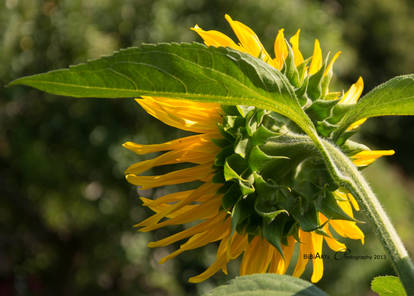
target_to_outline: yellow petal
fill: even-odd
[[[154,248],[155,247],[164,247],[199,233],[202,233],[209,229],[213,229],[223,224],[226,213],[223,211],[218,214],[218,215],[207,220],[197,225],[190,228],[174,234],[158,241],[148,243],[148,247]]]
[[[230,16],[226,14],[225,17],[228,22],[229,23],[240,42],[242,47],[250,54],[255,57],[263,57],[263,61],[267,61],[271,60],[269,55],[260,41],[257,35],[249,27],[238,21],[234,21]]]
[[[230,233],[231,229],[231,219],[228,219],[223,223],[214,228],[211,228],[205,232],[199,233],[193,236],[185,243],[180,246],[180,248],[167,256],[161,259],[160,263],[164,263],[169,260],[186,251],[198,248],[206,245],[212,242],[222,239]]]
[[[289,266],[292,256],[294,252],[295,246],[296,241],[293,236],[289,236],[291,237],[288,237],[288,245],[283,245],[282,243],[282,250],[284,255],[284,259],[276,248],[274,248],[274,252],[273,257],[271,264],[269,268],[269,272],[271,272],[279,274],[285,274]]]
[[[394,150],[374,150],[370,151],[362,151],[352,156],[351,158],[353,162],[356,166],[366,166],[371,164],[379,158],[383,156],[388,155],[387,156],[396,154]]]
[[[261,238],[257,252],[257,259],[254,260],[255,263],[251,265],[256,267],[252,268],[250,272],[253,273],[265,273],[267,270],[270,264],[273,254],[274,247],[266,240]]]
[[[174,203],[176,203],[181,201],[185,199],[189,196],[194,193],[195,190],[189,190],[185,191],[177,192],[165,195],[154,200],[142,197],[140,198],[144,204],[141,205],[149,207],[154,206],[154,207],[163,204],[168,204],[173,207]]]
[[[282,245],[282,249],[284,253],[284,262],[283,266],[279,266],[278,269],[278,273],[281,274],[285,274],[288,268],[295,249],[296,240],[295,240],[293,236],[289,236],[291,237],[288,237],[288,246]]]
[[[225,255],[222,255],[221,257],[217,259],[214,263],[209,266],[207,270],[206,270],[202,273],[196,276],[191,277],[188,281],[191,283],[199,283],[209,278],[215,274],[218,271],[223,268],[223,266],[227,264],[226,258]]]
[[[206,45],[209,46],[220,47],[220,46],[224,47],[228,47],[241,51],[243,51],[233,40],[226,35],[218,31],[212,30],[206,31],[201,28],[197,25],[190,29],[194,31],[203,39],[203,40]]]
[[[157,166],[161,166],[171,164],[183,163],[204,164],[213,161],[217,152],[218,152],[218,147],[212,151],[216,153],[202,153],[195,151],[191,150],[177,151],[173,151],[167,152],[155,158],[139,162],[132,165],[126,169],[125,174],[133,174],[138,175],[152,168]]]
[[[256,273],[263,273],[267,271],[269,265],[272,258],[273,254],[271,246],[267,241],[260,237],[256,235],[251,242],[247,250],[245,251],[240,268],[240,275],[244,275]]]
[[[170,219],[163,221],[159,223],[144,227],[140,231],[146,232],[161,228],[166,226],[173,225],[183,224],[199,220],[207,219],[213,217],[218,214],[221,207],[221,197],[217,196],[216,198],[211,200],[207,202],[196,206],[186,207],[182,207],[173,212],[168,213],[163,217],[171,217]]]
[[[328,231],[325,229],[324,229],[327,234],[331,236],[332,237],[326,237],[325,235],[324,239],[328,245],[330,249],[336,252],[343,252],[347,249],[345,244],[342,243],[333,238],[331,233],[330,232],[328,227]]]
[[[140,197],[143,202],[142,206],[156,206],[165,203],[174,202],[176,203],[170,203],[170,208],[169,208],[157,213],[154,215],[146,219],[135,225],[135,227],[140,227],[153,225],[163,218],[164,216],[160,217],[160,215],[168,215],[171,208],[176,206],[176,204],[182,203],[186,200],[194,195],[195,190],[190,190],[186,191],[178,192],[165,195],[155,200],[149,200],[151,199]]]
[[[194,221],[196,216],[195,214],[199,212],[203,207],[204,212],[197,216],[197,219],[203,219],[210,216],[210,215],[215,214],[215,208],[220,208],[221,196],[217,194],[214,198],[202,203],[198,203],[184,206],[169,214],[164,217],[169,218],[176,218],[176,217],[180,219],[180,221],[184,221],[183,215],[186,215],[188,221]],[[154,212],[158,212],[160,208],[162,210],[171,206],[172,205],[164,205],[166,204],[154,207],[150,207]],[[205,209],[211,209],[213,210],[212,214],[208,212],[209,211]],[[188,222],[181,222],[177,224],[183,224]],[[193,215],[188,214],[192,211]]]
[[[228,273],[227,266],[227,262],[229,261],[229,257],[227,255],[229,252],[229,248],[231,244],[231,232],[229,231],[228,233],[220,242],[218,249],[217,248],[216,258],[220,258],[221,256],[225,256],[226,258],[226,264],[222,265],[221,270],[226,274]]]
[[[221,269],[225,269],[224,267],[227,263],[229,259],[226,254],[228,254],[224,248],[217,257],[216,261],[205,271],[199,275],[190,278],[188,282],[194,283],[198,283],[203,281],[207,279],[213,275]],[[241,235],[235,234],[232,239],[230,247],[230,252],[234,257],[231,259],[238,257],[245,248],[248,243],[247,235]],[[227,243],[226,241],[222,243]]]
[[[352,84],[348,91],[346,92],[344,96],[339,102],[339,103],[346,104],[353,104],[357,103],[362,93],[364,86],[363,80],[362,77],[359,77],[356,83]]]
[[[349,216],[353,218],[354,217],[351,204],[349,200],[347,198],[344,200],[337,200],[337,203],[345,213]]]
[[[338,201],[348,201],[352,204],[353,208],[357,211],[359,211],[359,206],[352,194],[343,191],[346,189],[339,189],[334,192],[335,197],[337,200]]]
[[[202,103],[179,100],[173,100],[165,98],[143,96],[142,99],[138,99],[136,100],[147,113],[168,125],[184,130],[197,133],[202,133],[217,132],[217,124],[221,119],[220,114],[221,110],[219,104],[214,104]]]
[[[140,99],[136,99],[136,101],[151,101],[158,104],[164,108],[168,109],[173,108],[177,108],[176,112],[185,113],[180,110],[183,109],[187,112],[190,108],[189,116],[194,115],[193,113],[202,113],[201,115],[206,113],[209,117],[211,114],[216,115],[217,112],[221,112],[220,104],[216,103],[200,102],[176,98],[157,97],[145,96]]]
[[[228,255],[228,259],[234,259],[238,257],[248,246],[249,242],[248,241],[248,235],[246,234],[241,234],[235,233],[232,238],[232,240],[229,249]]]
[[[275,67],[279,70],[281,70],[283,66],[285,60],[288,54],[287,46],[285,42],[284,31],[284,29],[280,29],[276,37],[274,44],[275,59],[274,60]]]
[[[169,194],[163,196],[155,199],[155,200],[150,199],[141,197],[141,199],[143,202],[143,206],[151,207],[152,206],[156,206],[162,204],[167,204],[171,205],[171,206],[177,202],[181,201],[188,197],[190,194],[194,193],[195,190],[189,190],[185,191],[182,191]],[[216,197],[217,193],[213,191],[205,193],[199,196],[196,201],[199,202],[203,202],[212,199],[215,195]]]
[[[343,237],[347,237],[353,239],[360,239],[363,245],[364,241],[364,234],[356,224],[356,222],[343,220],[330,220],[329,223],[334,229],[337,233]],[[348,198],[347,200],[342,200],[344,201],[337,200],[337,203],[346,214],[351,217],[354,217],[352,209],[351,203]],[[339,194],[336,191],[335,194]]]
[[[347,131],[350,131],[357,128],[363,124],[367,119],[368,118],[365,118],[361,119],[351,124],[347,129]]]
[[[328,74],[332,69],[333,65],[339,56],[340,56],[341,52],[342,51],[338,51],[331,60],[324,72],[324,76]]]
[[[314,48],[313,52],[312,59],[309,70],[309,75],[313,75],[314,74],[320,70],[322,66],[322,54],[320,46],[318,39],[315,39]]]
[[[344,192],[340,190],[335,190],[333,194],[337,201],[347,201],[348,199],[347,194]]]
[[[216,203],[219,203],[218,199],[220,198],[220,197],[216,195],[215,197],[204,203],[198,203],[194,205],[187,205],[183,206],[179,209],[164,216],[167,218],[174,218],[180,216],[184,213],[186,213],[190,211],[195,211],[202,205],[213,202],[214,199]],[[174,205],[168,204],[164,204],[152,205],[150,204],[146,206],[156,213],[163,212],[170,208],[170,207]],[[152,200],[141,197],[141,200],[148,204]]]
[[[155,176],[138,176],[134,174],[129,174],[125,176],[128,182],[134,185],[141,186],[142,190],[164,186],[168,185],[172,185],[186,183],[199,180],[201,181],[205,181],[212,175],[213,171],[212,166],[212,162],[208,164],[204,164],[193,167],[175,171],[170,172],[163,175]]]
[[[279,272],[279,267],[282,266],[284,267],[284,261],[279,251],[275,248],[273,248],[273,254],[271,262],[269,268],[268,272],[271,273],[275,273],[282,274]]]
[[[350,193],[348,193],[347,196],[353,207],[356,211],[359,211],[360,210],[359,205],[352,194]]]
[[[350,88],[345,94],[343,98],[339,101],[339,103],[348,104],[356,104],[358,101],[362,93],[364,86],[363,80],[362,77],[359,77],[356,83],[352,84]],[[361,119],[351,124],[347,129],[347,131],[349,131],[357,128],[361,125],[366,121],[366,117]]]
[[[325,224],[323,228],[323,231],[329,236],[325,236],[323,237],[324,239],[327,243],[330,249],[331,249],[336,252],[345,251],[346,249],[346,245],[336,240],[332,235],[329,228],[329,224]],[[320,213],[319,215],[321,224],[323,224],[328,220],[324,215]]]
[[[159,144],[144,145],[131,142],[127,142],[123,144],[123,147],[141,155],[156,152],[172,150],[183,150],[188,149],[190,146],[192,150],[203,151],[209,151],[209,149],[214,149],[214,145],[211,141],[212,138],[217,138],[216,133],[212,134],[206,134],[202,134],[185,137],[174,140]]]
[[[311,280],[314,283],[318,282],[322,277],[323,275],[323,267],[322,250],[323,236],[318,234],[314,232],[311,233],[311,234],[313,253],[316,257],[316,255],[320,255],[320,258],[316,258],[312,261],[313,267],[313,271],[312,275]]]
[[[304,259],[305,255],[313,254],[312,253],[312,241],[310,233],[299,230],[299,240],[300,238],[299,253],[297,263],[294,270],[292,275],[295,277],[300,277],[303,273],[307,264],[309,259],[308,258]]]
[[[303,63],[304,61],[303,55],[299,49],[299,40],[300,30],[299,28],[295,35],[290,38],[290,40],[289,40],[292,46],[292,50],[294,55],[294,61],[296,66],[297,66]]]
[[[353,239],[357,239],[361,240],[362,245],[364,242],[364,235],[363,233],[356,224],[355,222],[342,220],[330,220],[329,224],[330,224],[337,233],[343,237],[345,237]]]
[[[251,262],[251,257],[258,251],[256,250],[259,240],[259,239],[257,236],[253,238],[249,244],[243,255],[242,261],[240,267],[240,275],[246,275],[248,270],[249,265]]]
[[[185,198],[174,204],[170,207],[161,212],[157,213],[141,222],[135,225],[135,227],[142,227],[144,226],[149,227],[154,225],[163,218],[167,215],[177,210],[186,205],[198,200],[198,199],[206,194],[216,193],[220,186],[219,184],[205,183],[196,189],[192,191],[190,195],[186,196]],[[141,232],[146,230],[140,229]]]

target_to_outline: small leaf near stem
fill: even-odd
[[[379,296],[407,296],[399,278],[394,276],[378,276],[373,279],[371,283],[371,289],[375,292],[379,294]]]

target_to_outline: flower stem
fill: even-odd
[[[399,276],[402,283],[408,295],[414,295],[414,265],[409,256],[402,242],[390,220],[377,198],[361,174],[348,158],[337,148],[329,142],[321,139],[318,137],[312,139],[320,151],[327,165],[332,177],[337,184],[347,189],[357,198],[358,202],[367,215],[369,220],[374,226],[377,234],[383,246],[389,255],[395,271]]]
[[[377,198],[367,184],[364,184],[363,189],[366,194],[363,198],[359,198],[359,201],[375,228],[377,234],[381,242],[391,259],[395,271],[399,276],[402,283],[408,295],[414,295],[414,266],[402,242],[390,220]],[[351,192],[355,194],[357,193]]]
[[[414,265],[409,256],[402,242],[395,229],[380,203],[368,184],[362,175],[349,158],[338,148],[331,142],[320,137],[319,136],[312,124],[307,125],[301,121],[295,121],[307,134],[312,140],[323,158],[331,176],[337,185],[348,189],[354,196],[362,208],[367,214],[368,218],[375,228],[377,234],[383,246],[390,257],[394,269],[401,281],[408,295],[414,295]]]

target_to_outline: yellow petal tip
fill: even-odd
[[[129,141],[128,141],[124,143],[123,142],[122,147],[123,147],[127,149],[129,149],[129,148],[133,143]]]
[[[199,283],[205,280],[206,279],[199,277],[201,276],[194,276],[188,279],[189,284],[190,283],[195,283],[193,284]]]
[[[192,27],[190,27],[190,30],[197,32],[198,31],[203,31],[203,29],[202,28],[197,25],[199,24],[196,24]]]

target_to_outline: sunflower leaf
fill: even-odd
[[[338,138],[351,124],[361,119],[380,116],[393,115],[414,115],[414,74],[410,74],[392,78],[386,82],[376,87],[363,97],[361,98],[359,102],[347,110],[340,122],[340,126],[336,134]]]
[[[261,295],[276,296],[287,296],[291,295],[304,296],[327,296],[327,294],[311,283],[291,276],[274,274],[254,274],[245,276],[237,277],[229,282],[229,284],[220,286],[212,290],[203,296],[257,296]]]
[[[27,85],[53,94],[78,97],[118,98],[148,96],[164,97],[184,99],[206,102],[214,102],[227,105],[241,105],[256,106],[263,109],[275,111],[291,119],[305,130],[313,127],[312,123],[300,106],[292,86],[283,74],[263,61],[252,56],[229,48],[221,48],[210,47],[197,43],[166,43],[154,45],[145,44],[137,48],[126,49],[115,53],[111,56],[105,57],[65,69],[24,77],[13,81],[8,85]]]
[[[392,276],[378,276],[373,279],[371,283],[371,289],[375,292],[379,294],[379,296],[405,296],[407,295],[398,277]]]

